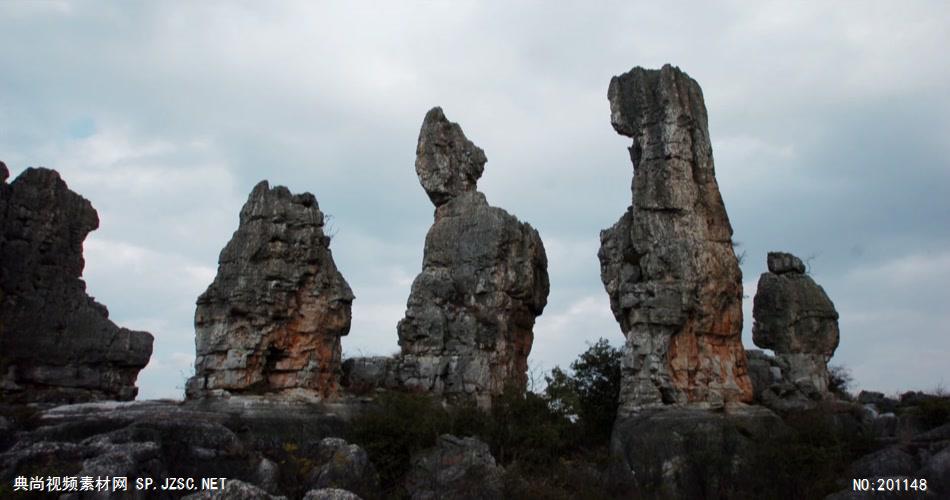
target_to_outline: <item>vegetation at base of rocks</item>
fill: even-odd
[[[608,442],[613,424],[616,419],[621,381],[621,364],[622,352],[610,345],[606,339],[601,338],[571,364],[572,375],[555,366],[550,375],[545,377],[547,384],[544,395],[552,410],[577,421],[587,440],[600,444]]]
[[[937,396],[930,399],[926,399],[920,402],[912,411],[920,420],[921,424],[925,430],[933,429],[942,425],[950,423],[950,397],[941,397]]]
[[[600,476],[607,466],[591,469],[592,464],[606,464],[607,446],[617,409],[620,383],[620,352],[602,339],[594,344],[571,365],[572,373],[556,368],[546,378],[550,388],[543,393],[521,392],[511,386],[494,399],[490,411],[481,411],[472,404],[445,405],[430,395],[392,392],[380,394],[375,406],[353,420],[347,439],[362,446],[376,467],[387,496],[402,496],[402,481],[409,468],[412,454],[433,446],[438,436],[447,433],[459,436],[475,436],[488,444],[495,459],[508,469],[505,482],[509,498],[577,498],[586,488],[603,494],[603,482]],[[535,492],[529,496],[518,493],[529,491]]]
[[[777,426],[767,434],[750,440],[742,427],[726,426],[718,434],[714,429],[699,427],[682,435],[682,451],[674,448],[672,460],[669,446],[681,446],[664,440],[645,440],[646,446],[638,448],[631,458],[639,472],[635,479],[637,492],[631,498],[683,498],[782,499],[821,498],[843,488],[839,481],[848,475],[848,467],[856,459],[880,447],[854,415],[829,408],[818,409],[787,416],[783,426]]]
[[[773,435],[753,448],[744,468],[742,479],[750,483],[753,498],[821,498],[843,487],[837,481],[846,476],[849,465],[856,459],[877,449],[879,445],[869,433],[853,419],[853,427],[841,423],[841,418],[849,418],[821,408],[807,412],[786,416],[787,431]]]
[[[400,482],[408,471],[412,454],[434,445],[438,436],[451,430],[452,424],[448,411],[432,397],[424,394],[388,392],[379,394],[375,407],[354,418],[346,440],[360,445],[365,449],[380,476],[382,486],[387,496],[404,496]]]

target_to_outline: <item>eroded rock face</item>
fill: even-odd
[[[700,86],[680,69],[665,65],[660,71],[638,68],[612,79],[608,92],[612,125],[618,133],[634,138],[630,153],[634,169],[632,205],[614,226],[601,232],[601,274],[614,314],[627,338],[623,368],[620,416],[646,408],[674,404],[691,404],[711,408],[733,401],[751,401],[752,389],[746,370],[746,356],[741,344],[742,310],[741,272],[731,243],[732,230],[715,177],[705,106]]]
[[[330,238],[323,233],[324,217],[314,196],[308,193],[295,195],[283,186],[271,188],[265,180],[255,187],[241,211],[239,227],[220,255],[218,272],[213,283],[198,299],[195,318],[196,336],[196,375],[187,383],[187,396],[191,398],[242,393],[292,393],[323,398],[334,396],[339,388],[341,353],[340,337],[349,333],[353,293],[335,265],[329,247]]]
[[[433,203],[438,207],[463,193],[476,190],[478,179],[482,176],[487,159],[483,150],[467,139],[459,125],[446,119],[441,108],[437,107],[430,110],[425,117],[417,145],[416,173],[423,187]]]
[[[417,151],[416,170],[423,186],[436,207],[434,224],[427,233],[422,270],[413,283],[405,317],[397,326],[401,353],[396,370],[399,383],[406,388],[442,394],[472,396],[481,403],[488,403],[490,396],[501,393],[507,383],[522,387],[526,385],[527,358],[532,346],[534,321],[545,307],[549,290],[546,254],[537,231],[500,208],[490,206],[475,185],[485,162],[485,153],[466,138],[458,125],[447,120],[439,107],[426,114],[420,134]]]
[[[826,293],[805,271],[805,267],[800,259],[788,253],[770,252],[767,259],[769,271],[760,276],[753,306],[753,341],[756,346],[773,350],[776,355],[776,360],[782,367],[782,377],[798,387],[799,391],[813,399],[819,399],[828,393],[828,376],[827,364],[839,344],[838,314]]]
[[[4,402],[40,402],[61,403],[103,400],[132,400],[138,392],[135,383],[139,371],[147,364],[152,352],[153,336],[148,333],[120,328],[108,319],[108,309],[86,294],[84,281],[80,279],[84,266],[82,244],[87,234],[99,227],[98,215],[89,201],[69,189],[56,171],[43,168],[28,168],[9,185],[7,167],[0,162],[0,391]]]

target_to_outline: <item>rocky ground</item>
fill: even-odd
[[[558,481],[536,470],[527,474],[519,460],[497,461],[490,446],[477,437],[442,435],[433,446],[410,454],[397,488],[382,484],[377,466],[390,458],[371,442],[365,442],[375,454],[352,442],[352,423],[376,404],[369,398],[347,398],[333,404],[252,397],[235,397],[223,400],[185,401],[96,402],[52,407],[5,405],[0,408],[0,498],[390,498],[577,498],[576,493],[550,486]],[[659,410],[620,420],[614,431],[614,450],[637,469],[654,471],[634,478],[615,461],[570,457],[570,469],[605,498],[829,498],[866,498],[853,492],[852,478],[927,479],[927,491],[895,494],[894,498],[943,498],[950,493],[950,398],[911,392],[895,399],[864,391],[854,402],[841,401],[805,411],[777,414],[757,406],[729,406],[719,413],[702,410]],[[227,478],[225,491],[155,490],[110,495],[79,491],[12,492],[17,477],[50,476],[128,477],[131,485],[135,478]],[[410,421],[425,427],[427,414],[411,408]],[[822,466],[811,471],[809,461]]]

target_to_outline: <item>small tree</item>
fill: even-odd
[[[571,365],[573,375],[569,375],[556,366],[546,380],[548,384],[544,394],[552,409],[576,421],[584,430],[586,435],[598,442],[605,442],[609,440],[619,403],[622,352],[612,346],[602,337],[577,358]]]
[[[836,394],[848,400],[851,397],[849,392],[848,392],[853,382],[853,378],[848,368],[841,365],[833,365],[828,367],[829,378],[828,389],[831,393]]]

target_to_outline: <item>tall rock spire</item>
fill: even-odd
[[[601,232],[601,274],[614,314],[626,338],[620,415],[633,413],[643,408],[690,404],[702,407],[715,407],[733,401],[749,401],[753,396],[740,335],[742,326],[742,284],[740,267],[732,247],[732,230],[716,181],[703,95],[697,82],[675,67],[667,65],[658,71],[636,68],[611,80],[608,93],[614,130],[633,139],[630,154],[633,165],[632,205],[614,226]]]

